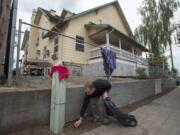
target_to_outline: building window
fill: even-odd
[[[43,59],[45,59],[47,55],[47,47],[45,46],[43,50]]]
[[[84,52],[84,38],[79,36],[76,36],[76,51]]]
[[[50,55],[50,51],[48,49],[46,52],[47,57],[51,56]]]
[[[39,35],[37,38],[36,46],[40,45],[39,44]]]
[[[41,52],[40,50],[37,50],[36,53],[39,57]]]
[[[55,38],[54,43],[54,49],[53,53],[57,53],[58,51],[58,42],[59,42],[58,38]]]

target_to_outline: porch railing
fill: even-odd
[[[100,47],[109,47],[109,49],[110,49],[116,53],[117,60],[118,59],[120,59],[126,61],[133,62],[139,64],[146,65],[147,67],[148,63],[147,60],[139,56],[134,55],[134,54],[119,48],[112,45],[102,45],[100,46],[95,48],[90,50],[90,60],[91,60],[95,59],[100,58],[102,57],[101,52],[101,51]]]

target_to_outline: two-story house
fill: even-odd
[[[148,73],[148,64],[146,60],[142,56],[142,52],[146,52],[148,50],[146,48],[134,40],[133,39],[133,35],[126,19],[118,2],[119,1],[115,1],[98,7],[76,14],[67,10],[63,10],[60,16],[56,15],[54,10],[48,11],[38,7],[37,13],[33,14],[31,22],[33,24],[45,28],[51,31],[46,31],[39,29],[35,28],[31,28],[29,35],[27,61],[30,59],[34,60],[38,60],[46,63],[47,62],[53,65],[58,63],[62,63],[70,68],[71,75],[81,75],[100,76],[104,76],[103,63],[101,54],[100,47],[106,47],[111,49],[116,53],[116,57],[117,69],[113,72],[112,76],[136,76],[136,69],[139,67],[145,68]]]

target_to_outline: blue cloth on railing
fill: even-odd
[[[101,52],[103,60],[104,70],[106,75],[109,77],[116,68],[116,53],[109,49],[105,48],[102,48],[101,46]]]

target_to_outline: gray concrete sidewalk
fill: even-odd
[[[123,127],[116,121],[111,123],[110,125],[106,126],[103,125],[90,131],[90,132],[85,133],[82,135],[180,135],[180,86],[168,94],[160,98],[155,100],[151,103],[140,108],[131,113],[133,114],[137,117],[139,125],[135,128],[127,128]]]

